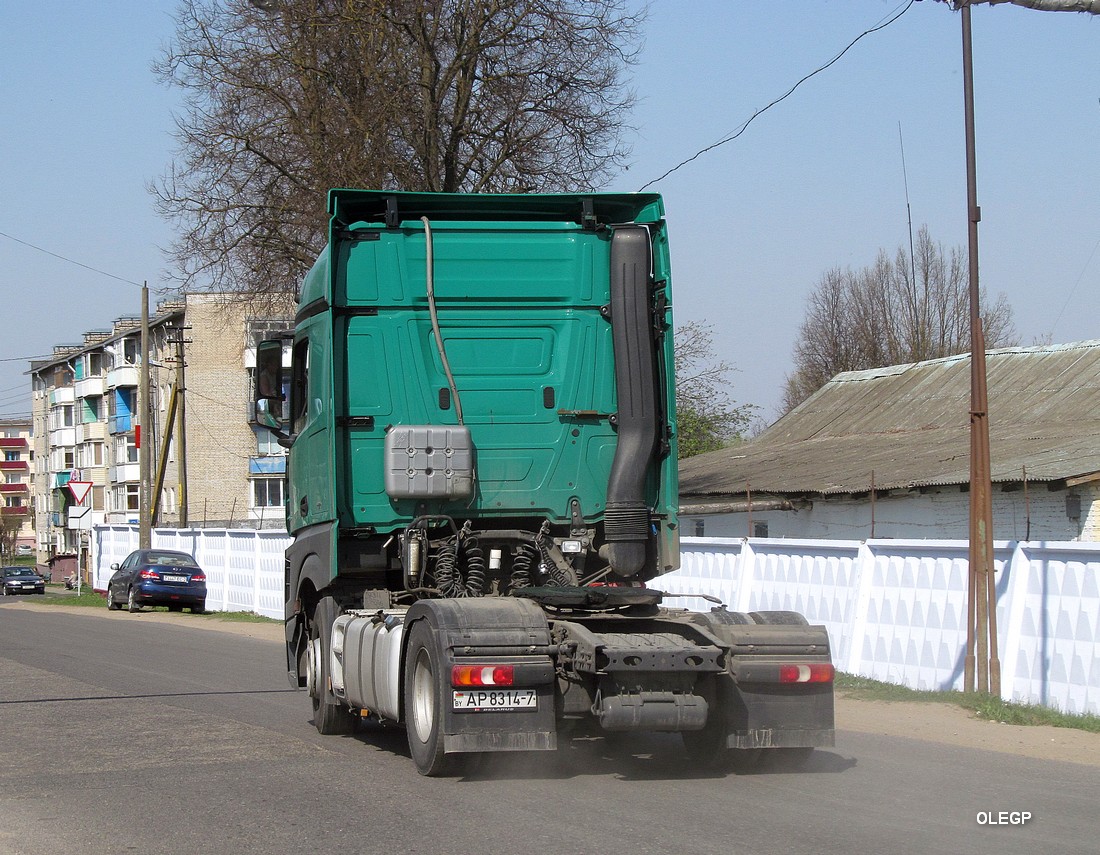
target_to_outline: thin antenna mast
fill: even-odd
[[[905,161],[903,137],[902,132],[902,125],[900,120],[898,124],[899,136],[899,143],[901,155],[901,160],[903,172],[903,180],[907,213],[910,250],[911,272],[913,286],[916,287],[915,257],[912,220],[907,181],[907,173]]]

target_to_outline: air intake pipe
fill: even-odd
[[[650,290],[651,264],[651,245],[649,231],[644,226],[628,225],[614,228],[610,252],[610,302],[617,399],[618,442],[609,477],[604,525],[605,548],[601,552],[619,577],[635,577],[644,567],[651,533],[649,508],[645,500],[645,483],[658,440],[657,373]]]

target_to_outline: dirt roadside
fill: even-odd
[[[1010,725],[978,719],[959,707],[939,703],[871,701],[848,698],[839,693],[835,705],[837,729],[962,746],[1023,756],[1100,767],[1100,734],[1064,728]],[[183,614],[156,612],[146,616],[159,622],[190,626],[247,637],[281,642],[283,637],[282,624],[222,621]],[[112,612],[84,607],[48,605],[19,601],[12,603],[0,603],[0,608],[6,608],[61,612],[119,620],[134,620],[126,611]]]

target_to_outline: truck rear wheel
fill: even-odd
[[[431,777],[445,775],[455,767],[454,758],[444,755],[443,715],[446,691],[443,657],[429,625],[423,620],[417,620],[412,627],[406,652],[404,675],[404,707],[408,742],[411,756],[420,774]]]
[[[354,731],[358,718],[340,702],[331,691],[330,662],[331,627],[341,611],[332,597],[323,597],[314,609],[309,629],[309,647],[308,656],[313,673],[310,681],[310,693],[314,716],[314,723],[319,733],[325,735],[348,734]]]

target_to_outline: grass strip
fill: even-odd
[[[58,586],[48,586],[43,597],[27,597],[27,602],[53,605],[87,607],[107,610],[104,595],[84,587],[79,596],[71,592],[62,592]],[[209,611],[204,614],[194,616],[199,619],[218,621],[246,623],[280,623],[282,622],[251,612],[225,612]],[[168,611],[167,607],[159,607],[144,606],[142,611]]]
[[[980,718],[993,722],[1031,726],[1042,725],[1075,729],[1100,734],[1100,716],[1089,714],[1073,714],[1043,706],[1008,702],[987,693],[967,693],[950,690],[929,691],[913,689],[864,677],[837,672],[835,686],[838,696],[859,700],[876,700],[890,702],[926,702],[951,704],[970,711]]]

